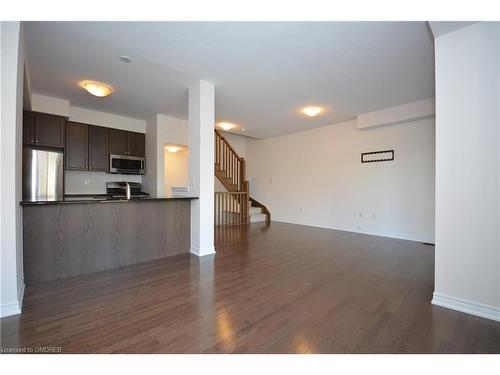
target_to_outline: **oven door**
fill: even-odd
[[[135,174],[139,175],[141,174],[145,174],[145,158],[141,157],[137,157],[124,155],[120,155],[110,154],[109,173],[126,174]]]

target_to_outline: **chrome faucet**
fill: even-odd
[[[131,199],[131,190],[129,182],[128,182],[124,180],[123,181],[126,185],[126,199]]]

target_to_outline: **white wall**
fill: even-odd
[[[157,125],[157,116],[155,116],[146,122],[145,146],[146,168],[146,172],[143,178],[143,183],[144,191],[152,195],[157,195],[158,166],[158,162]]]
[[[435,39],[436,75],[436,237],[435,288],[433,303],[487,317],[500,321],[500,121],[499,116],[500,100],[499,89],[500,83],[499,64],[500,39],[498,22],[475,24],[444,35]]]
[[[164,170],[163,174],[164,178],[164,191],[167,193],[172,193],[171,187],[184,187],[188,186],[188,177],[189,161],[188,148],[181,150],[174,153],[164,150]]]
[[[165,180],[166,176],[165,172],[167,167],[165,163],[165,153],[164,148],[165,144],[179,144],[187,147],[188,143],[188,131],[189,133],[188,121],[171,117],[166,115],[158,114],[147,122],[146,129],[146,157],[148,165],[146,173],[144,177],[144,186],[150,194],[161,196],[171,194],[170,187],[175,185]],[[188,173],[186,168],[185,175]]]
[[[142,183],[143,179],[141,175],[135,175],[113,174],[103,172],[77,171],[65,171],[65,194],[69,195],[74,194],[106,194],[106,182],[125,181]]]
[[[66,117],[70,117],[70,104],[69,100],[61,99],[47,96],[35,93],[32,93],[31,98],[31,110],[38,112],[43,112]]]
[[[144,120],[137,119],[103,112],[91,110],[73,106],[70,106],[70,120],[72,121],[107,127],[142,133],[145,133],[146,123]]]
[[[246,139],[246,156],[251,196],[267,206],[270,210],[273,220],[421,241],[434,242],[434,119],[424,119],[401,124],[359,131],[355,120],[265,140]],[[361,164],[360,153],[387,149],[395,149],[395,160],[391,162]]]
[[[39,112],[49,113],[69,117],[69,120],[93,125],[138,132],[145,133],[146,127],[145,121],[109,113],[91,110],[74,106],[68,100],[57,98],[35,93],[32,93],[32,110]],[[106,182],[118,181],[143,182],[143,176],[112,174],[101,172],[65,171],[65,194],[102,194],[106,193]],[[146,169],[149,167],[149,161],[147,161]]]
[[[1,181],[0,186],[1,226],[0,230],[1,258],[1,300],[0,313],[1,317],[20,313],[24,289],[22,251],[22,213],[20,205],[21,195],[22,123],[25,54],[22,28],[19,22],[0,22],[0,29],[1,43],[0,47],[1,67],[1,107],[0,152],[1,156],[0,167],[0,173]]]
[[[222,134],[231,145],[236,152],[237,152],[239,156],[244,158],[246,155],[246,141],[247,137],[237,134],[222,131]]]

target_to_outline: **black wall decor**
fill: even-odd
[[[394,150],[383,150],[385,151],[366,152],[361,154],[361,163],[381,162],[386,161],[390,161],[394,160]]]

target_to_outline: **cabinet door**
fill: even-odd
[[[145,155],[145,134],[141,133],[129,132],[128,135],[128,155],[130,155],[140,157],[144,157]]]
[[[66,170],[88,170],[88,126],[89,125],[71,122],[67,122],[66,129],[66,145],[65,149],[66,159]]]
[[[23,143],[26,144],[34,144],[35,142],[35,128],[34,113],[29,111],[24,111],[23,114]]]
[[[63,117],[42,113],[35,113],[35,144],[43,146],[57,147],[64,148],[64,129],[65,121]]]
[[[94,171],[107,171],[109,162],[108,143],[108,128],[96,126],[89,126],[89,170]]]
[[[113,129],[109,129],[109,153],[111,154],[124,155],[128,155],[128,132],[121,130]]]

